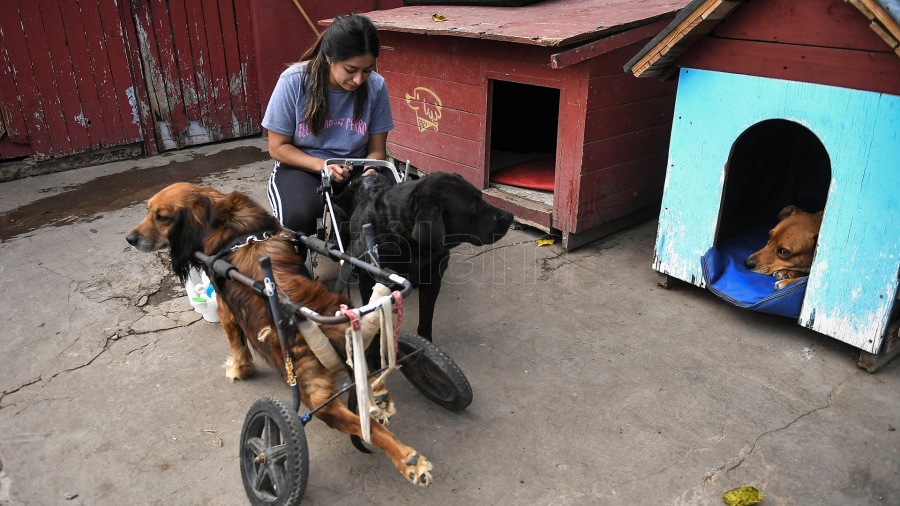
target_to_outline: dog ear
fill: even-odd
[[[202,197],[191,207],[182,208],[174,217],[174,222],[168,234],[168,239],[173,271],[183,284],[187,280],[191,266],[197,263],[193,256],[194,252],[203,249],[203,239],[205,235],[211,209],[211,203],[208,197]]]
[[[797,212],[801,211],[796,205],[790,205],[785,207],[779,212],[778,217],[779,221],[784,219],[789,216]]]
[[[431,205],[424,208],[420,205],[415,214],[415,223],[411,233],[413,239],[420,244],[426,244],[433,250],[440,250],[444,249],[443,240],[444,242],[445,230],[441,208],[431,201]]]

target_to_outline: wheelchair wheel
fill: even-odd
[[[425,349],[422,353],[404,362],[400,370],[416,389],[430,400],[450,411],[460,411],[466,408],[473,400],[473,391],[466,377],[455,363],[441,350],[432,343],[419,335],[408,332],[400,332],[398,351],[398,359],[419,349]]]
[[[279,399],[265,396],[254,403],[245,417],[240,440],[240,465],[243,484],[250,503],[256,506],[291,506],[300,504],[305,492],[308,479],[309,455],[304,429],[297,414]]]

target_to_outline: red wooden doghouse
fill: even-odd
[[[656,214],[662,194],[676,83],[637,79],[622,70],[625,63],[672,20],[686,0],[549,0],[522,7],[413,6],[368,13],[380,31],[382,48],[377,67],[388,83],[395,126],[388,139],[389,155],[424,172],[445,171],[459,173],[484,191],[488,201],[515,213],[518,220],[561,236],[565,249],[572,249]]]

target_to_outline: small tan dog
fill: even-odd
[[[779,222],[769,233],[769,239],[764,247],[747,258],[744,263],[753,273],[770,274],[776,278],[775,288],[779,291],[809,274],[824,212],[809,213],[793,205],[784,208],[778,215]]]

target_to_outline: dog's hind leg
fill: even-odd
[[[386,453],[403,476],[413,484],[427,487],[432,481],[432,464],[414,449],[403,444],[385,427],[374,422],[371,426],[371,443]],[[307,407],[316,407],[326,401],[334,392],[333,378],[314,358],[306,356],[296,361],[296,369],[298,373],[298,383],[301,387],[302,400]],[[340,399],[335,399],[317,412],[316,416],[330,427],[352,436],[362,437],[359,417],[347,408]]]
[[[403,476],[412,483],[421,486],[428,486],[432,481],[432,464],[414,449],[403,444],[389,431],[381,425],[376,423],[371,425],[371,440],[374,445],[386,453]],[[317,417],[322,420],[330,427],[350,435],[362,437],[359,417],[353,413],[339,400],[335,400],[317,413]]]
[[[226,372],[226,377],[231,380],[241,379],[246,379],[252,376],[255,371],[253,360],[250,350],[246,344],[243,334],[239,326],[230,312],[226,312],[227,314],[221,315],[221,323],[228,339],[231,355],[226,361],[224,365]]]

